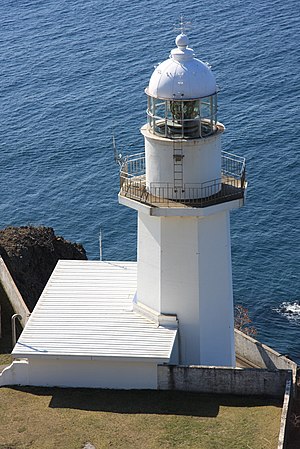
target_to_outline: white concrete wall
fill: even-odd
[[[122,389],[157,389],[157,366],[155,363],[135,362],[89,360],[84,359],[78,360],[74,360],[47,358],[40,357],[26,361],[18,362],[14,362],[10,367],[6,368],[0,376],[0,385],[14,385],[16,384],[34,386],[80,387]]]
[[[199,221],[198,233],[199,271],[200,329],[200,341],[201,365],[227,366],[235,366],[234,321],[231,258],[230,229],[229,212],[228,211],[213,215]]]
[[[168,184],[174,188],[174,147],[183,149],[183,182],[186,187],[199,187],[199,184],[214,180],[221,178],[221,132],[203,139],[187,140],[178,142],[151,134],[144,126],[142,130],[145,140],[146,174],[146,185],[150,192],[154,194],[157,192],[151,187],[160,184]],[[199,198],[200,196],[196,193],[186,194],[184,198]],[[217,192],[216,188],[211,194]]]
[[[29,365],[27,360],[19,360],[15,361],[1,372],[0,373],[0,386],[13,385],[29,385],[28,370]]]
[[[161,220],[162,231],[161,229],[161,245],[162,249],[161,256],[161,291],[160,310],[162,314],[176,314],[179,322],[179,351],[180,363],[199,364],[201,359],[199,333],[200,333],[199,320],[200,310],[199,295],[198,270],[199,266],[197,245],[198,219],[194,217],[163,217]]]
[[[208,217],[152,217],[139,212],[138,285],[137,297],[139,302],[163,314],[172,314],[177,315],[179,323],[179,350],[180,364],[195,364],[221,366],[235,366],[233,310],[229,221],[229,213],[225,211]]]
[[[137,278],[137,300],[141,302],[148,307],[160,313],[161,281],[161,218],[153,217],[139,212],[138,217],[138,236],[137,259],[138,263]]]

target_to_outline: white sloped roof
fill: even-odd
[[[156,360],[160,362],[169,361],[176,334],[176,330],[159,327],[153,322],[132,310],[132,301],[136,291],[137,277],[137,262],[63,261],[59,261],[12,353],[14,357],[65,357],[94,359],[99,358],[120,358],[128,360]]]

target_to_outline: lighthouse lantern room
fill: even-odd
[[[119,202],[138,211],[137,291],[135,307],[158,319],[158,323],[170,322],[172,326],[178,325],[177,342],[171,362],[202,365],[235,366],[234,328],[229,211],[243,205],[246,187],[244,159],[221,150],[221,137],[225,127],[217,120],[217,90],[215,78],[208,64],[196,59],[193,50],[188,47],[188,37],[182,32],[176,39],[176,48],[172,50],[169,58],[157,66],[146,89],[148,101],[147,122],[141,129],[145,143],[145,152],[126,157],[121,167],[121,189],[119,195]]]

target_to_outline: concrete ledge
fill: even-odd
[[[139,201],[125,196],[121,193],[118,193],[118,199],[120,204],[131,208],[139,212],[142,212],[148,215],[155,216],[161,216],[165,217],[174,216],[180,216],[184,217],[189,216],[195,217],[196,216],[200,217],[204,217],[225,211],[239,208],[244,205],[244,199],[242,198],[229,201],[218,204],[200,208],[190,206],[178,207],[179,206],[173,207],[153,206],[149,206]]]
[[[215,367],[193,366],[167,365],[158,365],[158,389],[163,390],[173,390],[190,391],[203,393],[216,394],[249,395],[254,395],[274,397],[283,397],[285,390],[287,380],[291,380],[292,375],[290,370],[246,369],[242,369]]]
[[[21,360],[15,361],[10,365],[4,369],[0,375],[0,386],[17,385],[28,385],[28,376],[29,370],[28,372],[29,366],[28,361],[24,359],[25,360]]]
[[[16,285],[3,259],[0,256],[0,281],[15,312],[16,313],[22,316],[21,324],[23,328],[24,328],[27,321],[30,315],[30,313]]]
[[[281,416],[280,428],[279,437],[278,448],[276,449],[283,449],[286,447],[287,427],[287,423],[290,415],[291,405],[292,383],[288,380],[286,383],[286,385],[283,404]]]
[[[293,378],[294,392],[295,390],[297,371],[297,364],[293,361],[282,355],[266,345],[263,344],[253,338],[248,336],[235,328],[235,346],[236,356],[242,360],[247,360],[252,365],[259,368],[263,368],[271,370],[279,369],[288,370],[292,370]]]
[[[172,329],[177,329],[178,327],[178,323],[177,316],[175,315],[169,315],[161,314],[157,312],[143,304],[139,302],[135,303],[133,303],[133,311],[140,314],[141,315],[153,322],[157,324],[157,326],[161,326]]]

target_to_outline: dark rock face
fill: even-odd
[[[0,254],[5,262],[20,292],[30,311],[32,311],[50,276],[56,264],[59,259],[68,259],[87,260],[86,253],[82,245],[76,243],[72,243],[60,237],[55,236],[53,228],[45,227],[21,226],[23,227],[8,227],[4,230],[0,230]]]

